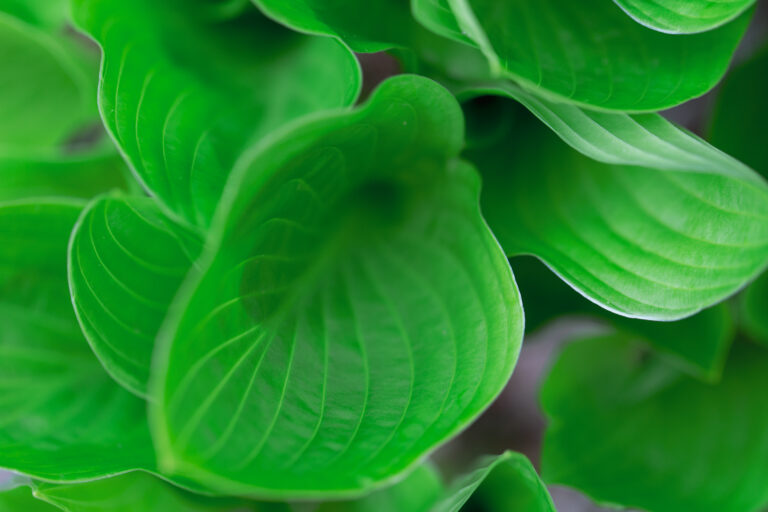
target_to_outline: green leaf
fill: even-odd
[[[77,130],[96,118],[93,83],[88,74],[87,60],[81,51],[75,51],[74,43],[4,12],[0,12],[0,68],[4,70],[0,82],[0,160],[26,154],[31,151],[60,147]]]
[[[739,307],[739,314],[740,326],[746,333],[752,339],[763,344],[768,345],[768,273],[764,273],[738,296],[737,303]]]
[[[301,32],[336,37],[348,45],[356,52],[378,52],[394,47],[408,46],[412,32],[416,26],[410,14],[408,0],[369,0],[365,2],[349,0],[252,0],[266,15],[278,22]]]
[[[545,102],[509,84],[484,90],[490,94],[507,94],[521,102],[553,130],[529,116],[517,115],[513,121],[514,132],[491,146],[472,148],[464,155],[478,167],[485,182],[482,199],[483,213],[508,255],[536,255],[582,294],[609,310],[626,316],[659,320],[681,319],[728,297],[761,272],[768,260],[768,188],[762,178],[740,163],[655,115],[628,115],[586,111],[574,106]]]
[[[534,6],[527,0],[414,0],[415,11],[421,22],[441,34],[464,42],[468,37],[483,52],[497,76],[513,80],[540,96],[597,109],[639,112],[660,110],[679,104],[703,94],[715,86],[726,71],[731,58],[746,28],[750,16],[746,14],[724,26],[706,33],[682,36],[664,34],[639,25],[608,0],[589,0],[563,3],[557,0],[542,0]],[[454,14],[454,21],[445,12],[449,7]]]
[[[768,368],[768,351],[745,342],[734,345],[721,381],[714,385],[686,377],[622,335],[611,335],[575,343],[566,347],[544,383],[540,400],[550,421],[545,437],[542,468],[545,481],[575,487],[599,501],[661,512],[695,511],[700,512],[740,512],[761,510],[768,502],[768,413],[761,393],[754,393],[765,385]]]
[[[347,106],[354,102],[360,86],[359,68],[353,55],[338,42],[320,38],[308,38],[288,31],[265,19],[252,7],[235,19],[222,15],[222,7],[207,0],[155,2],[148,0],[127,3],[122,0],[74,0],[75,21],[100,44],[104,53],[99,91],[100,109],[105,124],[145,186],[170,209],[190,223],[207,227],[231,168],[244,149],[281,125],[314,111]]]
[[[130,178],[121,157],[111,148],[104,148],[95,151],[63,157],[55,154],[28,155],[17,157],[0,158],[0,201],[37,197],[50,197],[54,196],[80,198],[89,198],[115,188],[127,189]]]
[[[69,248],[69,282],[76,314],[87,339],[109,374],[129,390],[141,396],[145,395],[155,339],[171,302],[192,264],[199,254],[202,245],[196,234],[175,223],[164,215],[152,199],[114,195],[94,199],[83,212],[74,230]]]
[[[0,315],[3,320],[0,329],[0,466],[41,479],[60,481],[94,478],[139,467],[154,467],[154,455],[146,422],[145,403],[116,385],[103,370],[83,338],[72,310],[66,280],[66,250],[69,234],[82,208],[79,202],[49,200],[43,203],[27,202],[6,203],[0,207]]]
[[[702,32],[714,29],[734,19],[755,3],[755,0],[734,0],[723,2],[708,0],[614,0],[626,13],[638,22],[652,29],[671,34],[682,34]]]
[[[0,512],[58,512],[60,509],[35,498],[32,493],[30,487],[23,485],[12,489],[4,490],[0,489]]]
[[[69,20],[69,4],[68,0],[37,0],[33,1],[25,0],[4,0],[0,6],[0,11],[7,13],[27,23],[51,30],[60,30]]]
[[[242,512],[247,511],[260,512],[289,510],[287,505],[269,505],[259,506],[235,499],[202,497],[183,490],[145,472],[131,472],[122,475],[88,482],[72,484],[62,484],[39,482],[33,482],[35,494],[38,498],[54,505],[66,512]]]
[[[230,184],[200,273],[185,284],[159,340],[160,350],[153,369],[158,372],[152,407],[155,439],[164,471],[205,480],[222,492],[293,498],[350,495],[368,491],[397,477],[475,418],[500,393],[516,361],[522,334],[522,310],[509,265],[478,211],[479,178],[471,167],[457,159],[463,140],[461,111],[449,93],[428,79],[402,75],[384,83],[365,107],[350,113],[324,116],[278,135],[268,146],[244,159]]]
[[[749,165],[762,174],[768,177],[768,153],[760,142],[768,140],[768,123],[764,122],[768,114],[768,100],[765,93],[768,88],[768,46],[745,63],[735,68],[728,76],[718,94],[711,123],[709,140],[712,144]]]
[[[509,451],[497,456],[489,456],[482,459],[474,470],[458,479],[446,493],[446,497],[439,502],[430,512],[458,512],[466,504],[468,510],[511,511],[518,512],[555,512],[556,510],[545,486],[538,476],[530,461],[521,454]]]
[[[552,320],[565,315],[574,315],[594,317],[634,339],[647,343],[661,355],[684,371],[700,379],[715,381],[719,379],[735,333],[733,322],[728,304],[721,304],[707,309],[691,317],[674,322],[655,322],[624,317],[610,313],[586,299],[566,284],[537,259],[529,257],[514,257],[511,262],[525,307],[526,330],[529,334]]]

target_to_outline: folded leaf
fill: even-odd
[[[763,348],[744,343],[734,345],[721,382],[711,385],[686,377],[648,353],[643,347],[617,335],[577,342],[567,347],[549,374],[542,390],[542,405],[550,420],[545,437],[542,467],[545,481],[576,487],[599,501],[658,512],[741,512],[762,510],[768,503],[768,410],[758,389],[764,388],[768,371],[768,352]]]
[[[402,76],[386,81],[366,106],[351,113],[325,116],[285,132],[273,144],[244,159],[229,185],[200,273],[185,283],[159,341],[153,404],[154,432],[163,470],[207,481],[223,492],[275,497],[337,496],[363,492],[384,484],[418,462],[424,455],[472,421],[503,388],[515,363],[522,333],[522,311],[508,262],[478,212],[479,181],[474,169],[457,159],[463,136],[461,110],[447,91],[425,78]]]
[[[103,370],[83,338],[72,310],[66,282],[66,248],[69,234],[82,208],[82,203],[52,200],[44,203],[26,202],[6,203],[0,207],[0,315],[3,320],[0,329],[0,466],[38,478],[56,481],[69,481],[99,477],[139,467],[154,467],[154,455],[146,422],[145,404],[113,382]]]
[[[525,307],[526,331],[531,333],[553,319],[562,318],[562,315],[578,315],[596,318],[633,339],[647,343],[666,359],[684,371],[698,378],[716,382],[720,377],[730,347],[735,336],[735,330],[729,305],[725,303],[709,308],[691,317],[673,322],[657,322],[628,318],[613,314],[589,301],[567,285],[540,261],[530,257],[515,257],[511,262]]]
[[[356,52],[376,52],[399,46],[407,46],[415,26],[410,14],[408,0],[370,0],[363,2],[350,0],[252,0],[266,15],[278,22],[301,32],[332,36],[342,40]]]
[[[498,456],[489,456],[482,459],[475,470],[458,479],[446,493],[446,497],[430,510],[430,512],[457,512],[467,505],[467,510],[511,511],[518,512],[557,512],[545,486],[538,476],[530,461],[520,453],[506,452]]]
[[[652,29],[667,33],[678,34],[693,33],[707,31],[718,27],[734,19],[755,3],[755,0],[732,0],[724,2],[708,0],[614,0],[626,13],[640,23]]]
[[[83,212],[74,230],[69,248],[69,282],[76,313],[86,337],[107,371],[122,385],[136,394],[145,395],[154,343],[161,324],[167,313],[171,301],[200,251],[201,243],[196,234],[167,218],[151,199],[113,195],[94,199]]]
[[[577,290],[605,308],[626,316],[660,320],[681,319],[728,297],[761,272],[768,260],[768,188],[762,178],[750,169],[656,115],[631,115],[591,112],[567,105],[545,102],[509,84],[481,91],[493,94],[507,94],[521,102],[556,132],[523,114],[514,118],[514,133],[493,146],[468,150],[466,157],[478,166],[485,181],[482,203],[485,216],[508,255],[531,254],[537,256]]]
[[[220,6],[207,0],[154,2],[147,0],[126,3],[122,0],[74,0],[73,7],[76,22],[102,46],[103,58],[99,95],[102,118],[144,185],[166,205],[190,223],[207,227],[232,166],[243,150],[286,122],[315,111],[353,104],[359,88],[359,70],[353,55],[339,43],[327,39],[305,37],[289,32],[262,17],[252,7],[236,18],[223,17]]]
[[[542,0],[534,5],[527,0],[414,0],[416,14],[422,23],[443,35],[465,42],[468,37],[483,52],[497,75],[516,81],[538,95],[592,108],[626,111],[654,111],[673,106],[703,94],[716,85],[725,72],[749,20],[748,13],[720,28],[701,34],[679,36],[660,33],[641,26],[608,0],[587,0],[579,2],[563,2],[556,0]],[[454,21],[445,13],[448,8],[456,15]]]

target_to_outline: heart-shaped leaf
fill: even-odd
[[[61,200],[42,203],[28,202],[6,203],[0,207],[0,230],[3,242],[0,246],[0,334],[0,466],[38,478],[55,481],[70,481],[99,477],[140,467],[153,468],[155,459],[146,422],[145,404],[113,382],[103,370],[83,338],[72,310],[66,280],[66,250],[69,234],[82,208],[82,204]]]
[[[278,22],[301,32],[337,37],[358,52],[376,52],[399,46],[407,46],[410,42],[412,32],[415,28],[415,24],[410,14],[408,0],[370,0],[363,2],[352,0],[251,0],[267,15]]]
[[[463,141],[461,110],[449,93],[428,79],[403,75],[383,83],[366,106],[351,113],[326,116],[283,133],[268,146],[244,159],[229,185],[200,273],[185,284],[159,340],[153,407],[155,440],[163,470],[193,478],[204,478],[222,492],[299,497],[355,494],[380,486],[417,463],[424,455],[472,421],[503,388],[515,363],[522,333],[522,310],[509,265],[478,211],[479,179],[472,168],[456,158]]]
[[[86,337],[107,371],[122,385],[136,394],[144,396],[156,336],[171,301],[200,251],[201,242],[195,233],[186,229],[165,216],[151,199],[113,195],[95,199],[83,212],[74,230],[69,249],[69,281],[76,313]]]
[[[292,33],[265,19],[252,6],[236,18],[222,17],[221,6],[207,0],[154,2],[147,0],[126,3],[122,0],[74,0],[75,21],[101,45],[104,54],[99,92],[101,112],[104,122],[146,187],[174,212],[192,224],[207,226],[233,164],[245,148],[275,128],[310,112],[350,105],[356,98],[360,81],[358,64],[351,53],[338,42],[320,38],[309,38]]]
[[[705,33],[682,36],[665,34],[646,28],[628,17],[612,2],[605,0],[584,0],[580,2],[563,2],[556,0],[541,0],[534,5],[527,0],[414,0],[416,13],[424,25],[459,41],[469,39],[484,53],[496,75],[514,80],[539,95],[592,108],[637,112],[659,110],[679,104],[702,94],[715,86],[725,72],[749,20],[747,14],[722,27]],[[448,9],[456,19],[449,18]]]
[[[489,88],[483,92],[509,95],[521,102],[556,132],[529,116],[519,115],[514,119],[515,136],[500,137],[492,147],[473,148],[465,154],[481,170],[485,183],[482,203],[485,216],[508,255],[532,254],[540,258],[565,280],[590,299],[619,314],[647,319],[670,320],[688,316],[729,296],[761,272],[768,260],[768,187],[758,174],[692,135],[675,127],[657,115],[629,115],[586,111],[573,106],[547,102],[509,84]]]
[[[521,454],[513,452],[506,452],[498,456],[489,456],[482,459],[474,470],[456,480],[446,492],[446,497],[430,510],[430,512],[459,512],[466,504],[466,510],[480,510],[530,512],[557,512],[546,488],[529,460]]]
[[[542,390],[542,403],[550,423],[545,438],[542,467],[545,481],[571,486],[581,490],[599,501],[658,512],[738,512],[762,510],[768,503],[768,409],[759,390],[764,389],[768,372],[768,352],[763,348],[744,343],[735,344],[719,384],[706,384],[681,374],[624,336],[617,335],[577,342],[567,347],[549,374]]]
[[[755,3],[755,0],[734,0],[723,2],[708,0],[614,0],[623,10],[638,22],[652,29],[667,33],[678,34],[693,33],[707,31],[718,27],[734,19]]]

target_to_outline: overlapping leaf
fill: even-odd
[[[667,33],[680,34],[702,32],[718,27],[734,19],[755,3],[755,0],[732,0],[728,1],[708,0],[614,0],[623,10],[638,22],[652,29]]]
[[[4,490],[0,488],[0,512],[59,512],[58,508],[37,499],[32,494],[31,489],[27,486],[19,486],[12,489]]]
[[[745,15],[722,27],[705,33],[682,36],[664,34],[644,27],[628,17],[616,5],[604,0],[590,0],[579,2],[540,1],[535,6],[527,0],[414,0],[414,10],[424,25],[459,41],[471,40],[485,55],[497,75],[514,80],[539,95],[592,108],[638,112],[658,110],[682,103],[711,89],[721,79],[750,18]]]
[[[82,208],[82,204],[63,201],[50,201],[45,203],[21,202],[4,204],[0,210],[0,315],[3,319],[0,332],[0,466],[39,478],[56,481],[67,481],[98,477],[140,467],[154,467],[154,455],[146,422],[145,404],[113,382],[103,370],[83,338],[72,310],[66,282],[66,247],[69,234]]]
[[[466,155],[480,170],[485,182],[482,204],[485,215],[508,255],[533,254],[547,263],[552,269],[584,295],[608,309],[627,316],[655,319],[675,319],[685,317],[734,293],[763,269],[768,259],[768,188],[760,175],[656,115],[633,115],[590,112],[573,106],[546,102],[508,84],[490,88],[486,92],[514,96],[556,132],[524,114],[515,117],[515,136],[499,137],[495,145],[470,150]]]
[[[325,117],[284,134],[269,147],[244,160],[230,187],[202,273],[185,285],[161,338],[163,349],[154,366],[159,375],[154,391],[154,432],[162,467],[175,474],[205,479],[221,491],[274,496],[308,496],[359,493],[400,474],[478,415],[502,389],[516,361],[522,330],[522,310],[508,263],[478,212],[479,181],[471,167],[455,158],[462,145],[462,114],[448,92],[427,79],[405,76],[384,83],[367,106],[350,114]]]
[[[201,243],[196,234],[175,223],[164,215],[152,200],[147,198],[113,195],[95,199],[83,212],[75,228],[69,249],[69,279],[75,310],[86,337],[109,373],[126,388],[140,395],[145,395],[155,338],[173,297],[200,251]]]
[[[207,227],[231,167],[245,148],[284,123],[314,111],[345,106],[354,102],[359,88],[359,70],[353,55],[336,41],[320,38],[307,38],[288,31],[260,16],[252,6],[233,18],[223,7],[207,0],[153,2],[146,0],[140,2],[77,0],[72,3],[76,22],[100,44],[104,53],[99,93],[101,113],[105,124],[148,189],[169,208],[191,223]]]
[[[755,391],[764,388],[768,371],[768,353],[762,348],[741,342],[734,346],[721,381],[714,386],[684,376],[623,336],[609,336],[575,343],[566,348],[545,382],[542,392],[542,404],[550,420],[544,443],[543,474],[547,483],[560,483],[580,489],[599,501],[659,512],[697,511],[702,512],[741,512],[762,510],[768,502],[768,429],[768,413],[761,393]]]

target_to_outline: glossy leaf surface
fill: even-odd
[[[205,0],[156,2],[146,0],[128,3],[121,0],[77,0],[72,3],[76,22],[100,44],[104,53],[99,94],[101,113],[105,124],[147,188],[171,210],[192,224],[207,226],[220,197],[225,182],[235,162],[246,147],[261,139],[266,133],[298,117],[319,110],[346,106],[354,102],[359,88],[359,70],[353,55],[336,41],[319,38],[308,38],[288,31],[261,16],[251,7],[235,18],[223,17],[220,7]]]
[[[278,22],[301,32],[337,37],[358,52],[375,52],[409,44],[415,25],[410,14],[408,0],[370,0],[363,2],[351,0],[252,0],[267,15]]]
[[[705,93],[717,83],[726,71],[732,55],[748,23],[748,14],[716,30],[700,34],[681,36],[665,34],[647,28],[635,22],[610,1],[590,0],[575,3],[543,0],[534,5],[528,0],[416,0],[416,12],[427,27],[443,26],[442,35],[453,36],[459,41],[469,39],[482,50],[497,75],[514,80],[539,95],[592,108],[635,112],[659,110],[679,104]],[[454,21],[449,20],[444,8],[450,8],[456,17]]]
[[[477,165],[485,181],[482,203],[485,216],[508,255],[534,254],[548,264],[555,272],[590,299],[608,309],[626,316],[668,320],[686,317],[734,293],[763,269],[768,259],[768,188],[762,178],[745,166],[656,115],[633,115],[590,112],[573,106],[548,103],[509,85],[485,92],[513,95],[556,132],[524,114],[515,119],[515,134],[499,138],[494,145],[470,150],[465,155]]]
[[[428,452],[474,419],[504,387],[516,360],[522,333],[522,310],[507,260],[479,214],[479,179],[472,168],[456,158],[462,144],[462,115],[454,99],[433,81],[405,75],[385,82],[365,107],[345,115],[327,116],[285,133],[269,147],[245,160],[229,187],[228,208],[222,211],[200,276],[186,283],[160,341],[165,348],[155,367],[161,376],[155,389],[154,431],[163,469],[193,478],[204,477],[220,490],[270,496],[309,496],[353,494],[378,486],[416,464]]]
[[[734,19],[755,3],[755,0],[735,0],[729,1],[707,0],[614,0],[624,11],[638,22],[652,29],[667,33],[680,34],[702,32],[716,28]]]
[[[137,394],[144,395],[156,336],[175,294],[200,251],[201,243],[197,235],[168,219],[150,198],[126,197],[116,194],[96,199],[84,210],[74,230],[69,249],[69,282],[76,313],[87,339],[108,372],[123,386]]]
[[[762,395],[754,391],[765,387],[768,370],[768,351],[745,342],[734,345],[721,381],[714,386],[686,377],[620,335],[575,342],[566,348],[549,375],[542,389],[542,405],[550,420],[544,443],[543,474],[545,481],[576,487],[599,501],[661,512],[692,510],[703,512],[740,512],[762,510],[768,501],[768,432],[765,427],[768,417]]]
[[[154,457],[146,421],[145,404],[113,382],[103,370],[82,335],[72,310],[66,280],[66,247],[70,232],[82,208],[82,204],[62,201],[51,201],[44,203],[7,203],[0,207],[0,231],[3,241],[0,250],[0,354],[0,466],[38,478],[57,481],[75,480],[98,477],[140,467],[154,467]]]
[[[530,512],[557,512],[545,485],[540,479],[530,461],[520,453],[507,452],[498,456],[489,456],[482,459],[474,470],[456,480],[446,492],[446,497],[430,510],[430,512],[458,512],[466,506],[466,510],[480,510]]]

